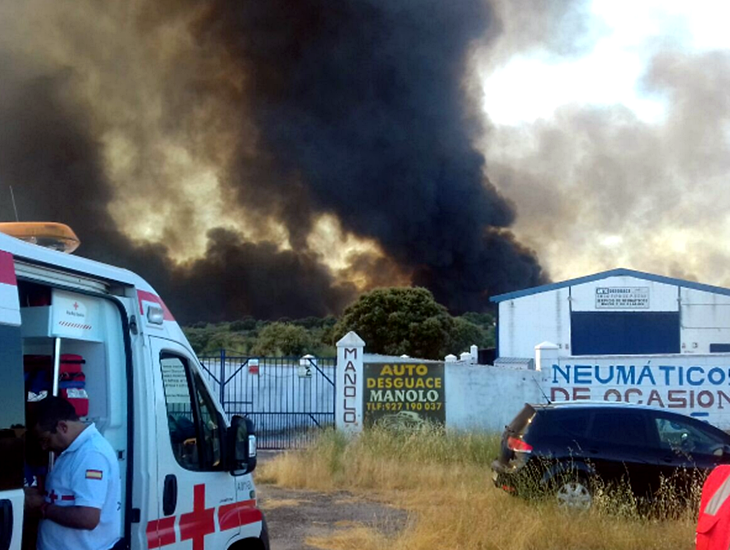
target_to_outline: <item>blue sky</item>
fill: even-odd
[[[653,55],[667,48],[696,52],[730,48],[730,35],[727,31],[730,4],[705,0],[692,2],[646,0],[595,0],[590,2],[587,22],[592,44],[580,55],[560,57],[536,44],[526,51],[517,53],[503,65],[484,75],[484,109],[494,123],[512,125],[552,116],[559,106],[573,102],[584,102],[598,105],[623,104],[632,109],[640,118],[652,122],[661,120],[666,100],[642,90],[641,79]]]

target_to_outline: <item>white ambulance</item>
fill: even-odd
[[[135,273],[58,251],[73,248],[79,243],[70,228],[56,224],[0,224],[0,501],[0,550],[16,550],[32,546],[32,530],[24,520],[24,486],[37,482],[28,463],[39,462],[30,448],[26,417],[34,401],[53,393],[69,398],[85,421],[93,422],[117,452],[122,480],[122,533],[128,548],[175,550],[269,550],[266,522],[260,510],[251,473],[256,464],[255,438],[250,421],[236,416],[229,424],[201,374],[199,362],[175,319],[153,288]],[[76,363],[71,374],[64,372],[63,362]]]

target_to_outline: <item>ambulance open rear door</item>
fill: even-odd
[[[0,250],[0,405],[0,486],[0,550],[20,550],[22,543],[22,536],[24,492],[24,429],[25,423],[24,382],[19,307],[16,279],[11,255]]]

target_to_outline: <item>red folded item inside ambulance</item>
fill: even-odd
[[[59,373],[59,395],[69,401],[74,407],[79,416],[88,416],[89,402],[85,387],[85,375],[82,370],[85,361],[81,355],[67,353],[60,356]],[[53,365],[53,357],[48,355],[25,355],[24,360],[24,370],[28,373],[26,386],[28,390],[34,393],[45,391],[50,394]]]
[[[73,354],[61,354],[60,361],[60,373],[82,373],[82,366],[85,362],[82,356]]]
[[[50,370],[53,366],[53,358],[49,355],[24,355],[24,367],[26,371],[37,370]],[[81,355],[73,354],[61,354],[60,361],[60,372],[77,373],[82,372],[82,365],[86,363]]]
[[[60,389],[59,392],[60,396],[64,398],[73,405],[77,415],[81,417],[88,415],[89,405],[88,395],[84,389],[68,388],[70,389]]]

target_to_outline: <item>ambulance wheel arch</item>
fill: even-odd
[[[269,550],[269,541],[267,525],[265,519],[262,522],[262,528],[260,538],[249,538],[238,541],[229,547],[229,550]]]
[[[257,538],[249,538],[237,542],[230,546],[228,550],[268,550],[268,547],[264,546],[263,542]]]

